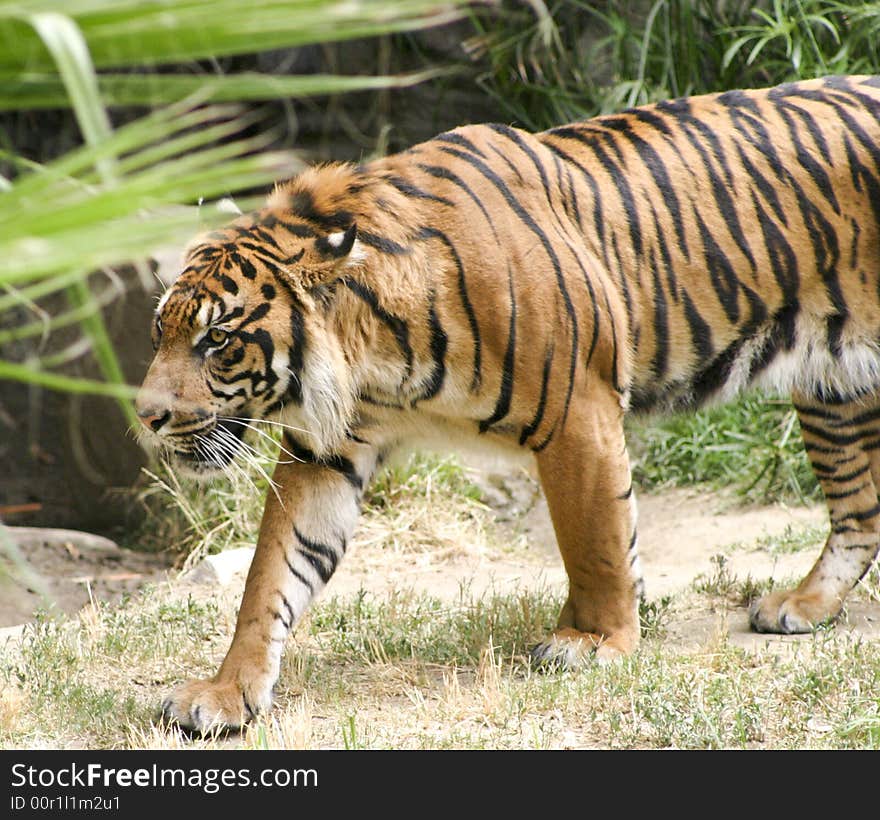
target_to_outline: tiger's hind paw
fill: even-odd
[[[749,608],[749,618],[752,628],[759,633],[797,634],[811,632],[817,627],[834,621],[839,615],[841,605],[839,600],[828,601],[826,597],[815,594],[807,594],[794,591],[776,591],[752,602]]]

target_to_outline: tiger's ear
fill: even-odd
[[[315,240],[314,247],[317,254],[321,259],[331,263],[339,263],[351,256],[357,237],[357,223],[352,223],[347,229],[321,236]]]

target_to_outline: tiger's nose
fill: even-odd
[[[170,410],[161,410],[150,407],[148,408],[138,409],[137,414],[142,424],[150,429],[154,432],[158,432],[170,418],[171,414]]]

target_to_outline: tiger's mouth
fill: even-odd
[[[237,456],[246,451],[243,439],[247,427],[228,419],[219,418],[209,427],[188,433],[185,440],[171,446],[170,452],[177,464],[185,471],[198,477],[206,477],[224,472]]]

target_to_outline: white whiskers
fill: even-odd
[[[280,443],[267,433],[255,425],[261,423],[259,422],[281,424],[276,422],[268,422],[264,420],[240,417],[235,417],[223,416],[222,420],[238,424],[252,430],[265,439],[278,446],[281,452],[290,457],[290,460],[285,461],[274,459],[273,463],[278,464],[283,463],[287,464],[302,460],[289,451]],[[293,430],[299,430],[288,425],[280,425]]]

